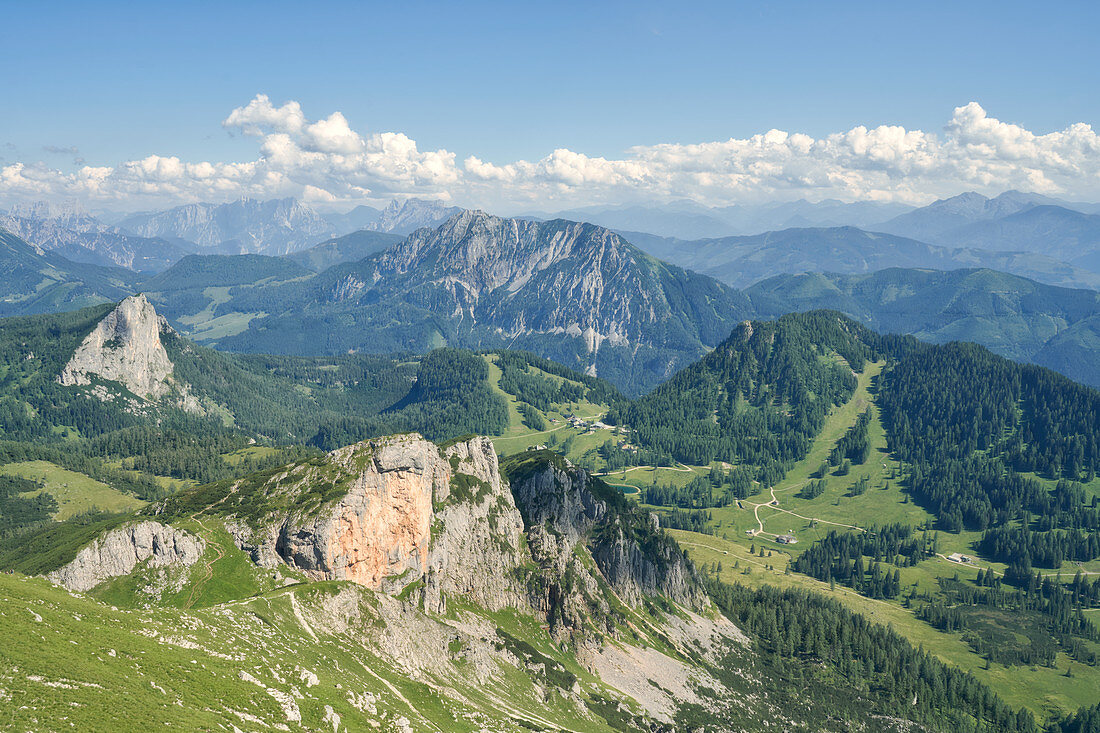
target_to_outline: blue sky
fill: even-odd
[[[1100,68],[1093,51],[1100,15],[1097,3],[698,3],[685,7],[653,3],[124,3],[5,3],[0,60],[7,104],[0,135],[0,165],[37,164],[67,174],[81,165],[109,167],[155,155],[190,161],[239,162],[257,159],[257,138],[221,126],[228,114],[263,93],[276,106],[295,100],[311,121],[339,112],[360,135],[393,131],[414,140],[420,151],[448,150],[460,168],[469,155],[501,167],[517,161],[539,161],[556,149],[622,161],[635,146],[706,143],[779,130],[821,138],[860,126],[894,125],[940,134],[955,108],[976,101],[989,116],[1040,135],[1100,121]],[[443,181],[429,192],[402,185],[352,186],[371,195],[441,192]],[[332,191],[342,201],[356,194]]]

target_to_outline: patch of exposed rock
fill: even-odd
[[[603,482],[556,456],[534,456],[511,475],[513,496],[523,515],[533,558],[547,568],[555,566],[559,576],[564,572],[577,543],[587,546],[601,574],[621,599],[634,606],[639,605],[645,596],[663,595],[688,608],[704,608],[708,601],[692,566],[676,544],[660,532],[656,516],[641,512]],[[555,594],[563,590],[550,587],[541,602],[553,606]],[[568,609],[566,597],[558,600]]]
[[[95,378],[119,383],[136,396],[148,400],[161,399],[178,392],[178,407],[194,412],[202,412],[199,402],[189,394],[185,385],[177,385],[172,378],[174,367],[160,338],[162,331],[170,328],[165,320],[159,316],[143,293],[125,298],[116,308],[106,315],[84,339],[60,373],[57,381],[65,386],[90,385]]]
[[[283,492],[302,496],[319,483],[343,487],[342,495],[322,507],[304,506],[248,524],[239,520],[227,523],[237,542],[259,564],[270,568],[285,563],[305,572],[310,578],[349,580],[373,589],[393,592],[422,579],[427,609],[442,611],[445,594],[461,594],[477,604],[493,609],[517,604],[523,597],[514,587],[514,569],[520,564],[522,521],[506,484],[502,482],[491,442],[481,437],[442,448],[414,434],[365,441],[330,453],[321,466],[301,464],[275,476],[255,490],[269,496]]]
[[[515,572],[527,558],[522,548],[523,521],[507,484],[502,480],[494,447],[489,439],[481,437],[451,445],[443,451],[454,473],[447,499],[439,503],[436,511],[429,573],[426,580],[426,608],[438,612],[444,611],[444,594],[464,596],[491,610],[520,605],[523,599]]]
[[[198,561],[205,551],[205,542],[192,534],[157,522],[145,521],[106,532],[80,551],[72,562],[48,574],[50,580],[76,592],[85,592],[111,578],[131,574],[139,564],[148,561],[149,567],[189,566]]]

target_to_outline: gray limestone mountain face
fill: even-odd
[[[643,346],[702,352],[704,345],[716,343],[728,330],[727,324],[743,304],[735,292],[712,280],[656,261],[606,228],[561,220],[542,222],[494,217],[479,211],[463,211],[436,229],[420,229],[381,255],[370,272],[348,273],[347,282],[333,283],[333,300],[395,295],[411,303],[450,316],[470,326],[481,325],[509,335],[549,335],[557,339],[580,338],[585,352],[595,354],[604,345],[633,349]]]
[[[556,565],[559,576],[577,543],[585,543],[603,577],[624,601],[637,607],[646,596],[663,595],[690,608],[702,608],[708,603],[695,572],[680,549],[660,531],[656,516],[608,499],[613,490],[581,469],[564,462],[546,461],[540,468],[513,479],[512,488],[516,503],[523,515],[533,556],[539,563]]]
[[[590,351],[596,351],[604,338],[624,345],[639,336],[633,322],[654,323],[666,316],[668,306],[658,288],[654,288],[645,255],[626,244],[617,234],[592,225],[569,222],[543,223],[494,217],[478,212],[462,212],[435,230],[420,230],[382,255],[378,264],[381,278],[403,278],[409,288],[429,281],[453,300],[455,310],[471,320],[492,322],[509,332],[528,330],[547,332],[558,330],[576,335],[587,333]]]
[[[276,567],[284,563],[306,573],[310,578],[348,580],[384,592],[394,592],[417,580],[424,580],[427,607],[442,611],[444,595],[461,595],[489,609],[518,605],[523,596],[513,585],[512,572],[521,562],[522,521],[506,484],[501,480],[492,443],[483,437],[457,443],[442,450],[417,435],[403,435],[366,441],[332,452],[321,466],[296,467],[273,477],[264,494],[287,490],[289,499],[321,481],[341,483],[348,489],[341,498],[317,511],[301,509],[271,516],[249,525],[239,520],[228,524],[237,544],[262,566]]]
[[[84,340],[61,372],[58,381],[67,386],[90,384],[93,377],[121,383],[136,396],[144,398],[159,398],[169,393],[173,366],[160,338],[161,329],[167,327],[143,293],[125,299],[101,321]]]
[[[515,574],[528,558],[523,549],[523,522],[507,483],[501,479],[496,451],[488,438],[480,437],[454,444],[444,450],[447,460],[458,474],[475,479],[468,496],[457,488],[436,508],[428,574],[426,578],[426,609],[439,613],[444,612],[446,595],[473,599],[481,606],[491,610],[522,606],[525,595]]]
[[[735,323],[751,314],[751,304],[744,295],[714,280],[656,260],[609,230],[594,225],[560,220],[545,222],[500,218],[478,211],[462,211],[435,229],[420,229],[382,253],[330,268],[304,284],[287,284],[234,296],[233,310],[269,313],[242,333],[219,340],[219,349],[306,354],[320,347],[331,353],[350,351],[380,353],[385,348],[427,351],[441,344],[480,349],[495,347],[525,349],[574,369],[603,377],[629,393],[642,393],[723,340]]]
[[[56,206],[40,203],[33,205],[16,208],[6,214],[0,213],[0,226],[30,243],[41,254],[47,251],[53,251],[72,261],[109,266],[119,266],[137,271],[146,271],[163,269],[186,254],[186,250],[165,240],[136,236],[105,224],[78,207],[70,206]]]
[[[220,502],[235,542],[263,567],[289,566],[316,580],[348,580],[391,595],[420,582],[416,591],[426,612],[443,613],[448,599],[458,597],[487,609],[527,608],[545,618],[557,632],[568,634],[609,623],[612,616],[606,593],[608,588],[628,605],[639,606],[646,596],[663,595],[690,608],[705,608],[707,599],[690,564],[672,541],[661,534],[653,516],[609,499],[612,490],[577,467],[548,465],[509,484],[503,477],[490,439],[473,438],[441,448],[413,433],[365,441],[330,453],[323,461],[297,464],[274,474],[252,489],[282,508],[250,521],[234,515],[232,501]],[[346,486],[342,496],[318,508],[305,499],[318,485]],[[582,546],[596,562],[583,560]]]
[[[205,550],[205,543],[202,539],[182,530],[152,521],[144,521],[107,532],[82,549],[73,561],[49,574],[48,578],[72,591],[84,593],[111,578],[130,574],[142,563],[148,562],[148,567],[161,568],[171,566],[191,566],[201,558]]]

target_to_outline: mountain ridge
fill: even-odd
[[[909,333],[932,343],[960,340],[977,342],[1002,355],[1021,361],[1031,361],[1071,375],[1087,384],[1100,387],[1100,374],[1067,340],[1073,337],[1069,330],[1079,323],[1086,343],[1089,326],[1100,312],[1100,293],[1089,290],[1061,288],[986,269],[945,271],[893,268],[865,275],[839,275],[819,274],[783,275],[758,283],[746,291],[761,315],[775,315],[792,310],[809,311],[824,308],[839,310],[880,331]]]
[[[1059,286],[1100,288],[1100,273],[1082,263],[1077,265],[1036,252],[937,245],[898,235],[846,226],[842,227],[794,228],[754,235],[689,241],[657,237],[637,232],[620,232],[647,252],[665,260],[716,278],[734,287],[745,288],[773,276],[806,272],[866,273],[891,267],[915,267],[941,269],[958,269],[979,266],[1002,270]]]
[[[578,369],[606,376],[609,369],[625,384],[642,386],[702,353],[744,314],[747,300],[713,280],[655,260],[604,228],[566,221],[534,222],[465,211],[454,215],[436,230],[422,228],[384,252],[355,263],[341,264],[302,284],[284,287],[279,295],[262,291],[221,305],[218,309],[273,312],[242,333],[219,342],[224,348],[250,350],[279,348],[274,339],[281,333],[302,331],[305,318],[312,324],[308,330],[324,329],[327,350],[380,348],[366,337],[324,325],[342,312],[356,318],[357,328],[374,328],[390,347],[409,348],[426,338],[474,348],[525,347]],[[422,326],[427,331],[400,333],[387,324],[383,306]]]

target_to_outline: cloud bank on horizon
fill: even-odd
[[[923,202],[969,190],[996,193],[1010,188],[1078,199],[1100,199],[1100,136],[1085,122],[1042,135],[992,117],[975,101],[956,108],[940,134],[896,126],[857,127],[818,138],[774,129],[748,138],[693,144],[665,144],[631,147],[617,160],[557,148],[540,160],[495,164],[471,155],[459,163],[447,149],[420,151],[415,140],[400,132],[362,133],[353,130],[340,112],[311,121],[296,100],[277,106],[262,93],[229,114],[221,125],[230,132],[257,139],[258,157],[246,162],[185,162],[174,156],[154,155],[109,166],[84,166],[70,173],[39,163],[13,163],[0,168],[0,199],[11,203],[34,200],[76,200],[105,207],[167,205],[191,202],[293,196],[314,204],[350,204],[407,195],[441,199],[461,204],[513,208],[692,199],[712,206],[795,198]]]

